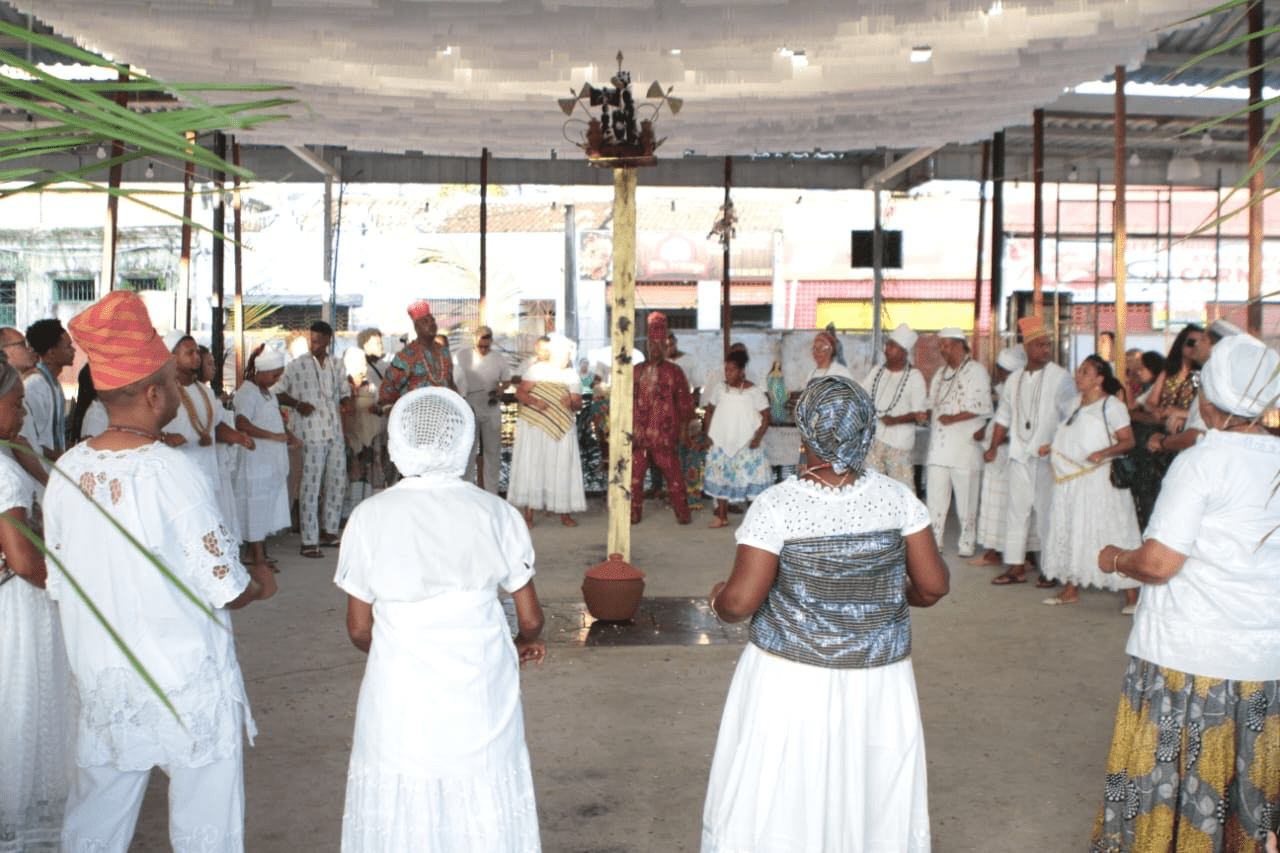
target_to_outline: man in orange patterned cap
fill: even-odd
[[[452,358],[448,349],[437,340],[438,327],[428,302],[423,299],[411,304],[407,310],[417,337],[398,352],[387,369],[379,392],[379,405],[384,413],[402,396],[409,391],[422,387],[437,386],[451,388],[466,397],[467,388],[456,385]]]
[[[666,359],[666,316],[655,311],[649,315],[647,323],[647,361],[634,367],[633,438],[631,501],[631,523],[641,522],[644,501],[643,480],[649,459],[660,469],[667,486],[669,501],[680,524],[687,524],[692,520],[687,500],[687,492],[677,453],[677,446],[696,410],[687,379],[682,369]]]
[[[170,832],[175,848],[243,852],[243,730],[254,732],[227,611],[274,594],[276,585],[266,565],[247,572],[237,559],[237,544],[226,534],[208,481],[188,457],[160,441],[160,429],[175,416],[179,403],[176,365],[136,293],[115,291],[73,319],[68,330],[89,360],[90,372],[110,421],[105,431],[63,453],[45,496],[45,541],[59,561],[50,567],[47,592],[59,603],[64,640],[81,699],[73,785],[67,803],[61,842],[64,850],[127,851],[152,767],[161,766],[169,776]],[[168,699],[173,711],[155,694],[70,584],[69,571]],[[198,605],[159,571],[157,561],[183,583]],[[131,542],[101,511],[107,513],[142,546]]]

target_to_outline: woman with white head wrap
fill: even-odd
[[[357,505],[345,530],[335,581],[348,595],[347,627],[354,645],[370,654],[357,708],[343,819],[343,853],[401,853],[412,849],[470,853],[536,853],[540,848],[535,801],[521,707],[518,668],[526,661],[542,662],[546,648],[540,637],[543,619],[533,583],[534,548],[518,511],[501,499],[461,479],[474,441],[474,415],[460,394],[444,388],[430,386],[409,392],[394,405],[389,418],[389,454],[405,479]],[[500,587],[512,593],[520,630],[513,643],[498,593]]]
[[[537,342],[534,360],[523,373],[515,395],[520,405],[511,460],[507,498],[514,506],[523,507],[526,524],[532,526],[534,509],[558,513],[564,526],[578,525],[569,513],[585,511],[586,504],[575,415],[583,405],[579,378],[569,363],[572,348],[564,337],[544,337]]]
[[[234,493],[239,513],[238,520],[244,540],[249,544],[252,564],[276,565],[266,556],[265,538],[289,527],[291,522],[287,485],[289,470],[288,447],[300,445],[296,438],[286,430],[279,404],[270,389],[278,382],[284,371],[286,357],[283,350],[267,347],[252,357],[253,369],[235,393],[233,401],[236,428],[254,439],[254,448],[244,451],[234,475]]]
[[[848,378],[828,376],[810,383],[794,409],[807,463],[802,473],[769,489],[753,502],[736,534],[738,545],[732,575],[711,590],[710,605],[721,619],[733,622],[752,617],[750,639],[731,682],[713,760],[703,818],[702,852],[754,850],[787,851],[832,850],[928,851],[930,842],[924,745],[910,654],[909,605],[930,606],[949,591],[948,573],[934,545],[927,509],[905,485],[864,467],[874,436],[876,409],[868,393]]]
[[[1108,760],[1104,801],[1095,826],[1092,850],[1175,850],[1256,851],[1280,823],[1280,570],[1280,499],[1274,488],[1280,465],[1280,442],[1257,421],[1280,397],[1280,356],[1255,338],[1239,334],[1215,345],[1201,372],[1200,411],[1209,430],[1197,444],[1179,453],[1166,475],[1141,547],[1133,550],[1105,546],[1097,556],[1099,569],[1126,575],[1144,583],[1126,650],[1130,657]]]
[[[1009,446],[1007,438],[997,447],[995,458],[983,464],[977,531],[977,542],[985,551],[969,561],[969,565],[1002,565],[1000,550],[1003,545],[1005,529],[1005,517],[1009,492],[1008,471]],[[999,403],[1006,380],[1012,372],[1026,366],[1026,355],[1021,344],[1014,344],[1002,350],[997,357],[992,379],[993,410]],[[989,423],[974,433],[974,439],[985,445],[988,438]]]

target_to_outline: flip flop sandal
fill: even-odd
[[[299,552],[301,556],[309,558],[323,558],[324,555],[318,546],[303,546]]]
[[[1019,576],[1013,574],[1009,570],[991,579],[991,584],[996,585],[1002,585],[1023,584],[1027,583],[1027,579],[1025,575]]]
[[[1059,585],[1058,581],[1042,576],[1036,580],[1035,584],[1036,588],[1044,589],[1048,589],[1056,587]]]

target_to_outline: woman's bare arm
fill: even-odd
[[[763,603],[777,575],[778,555],[752,546],[737,545],[735,562],[729,579],[714,586],[710,595],[710,605],[720,619],[727,622],[737,622],[747,618]]]
[[[906,596],[909,604],[919,607],[930,607],[949,593],[949,570],[939,553],[934,540],[931,528],[927,527],[906,536],[906,561],[907,583]]]

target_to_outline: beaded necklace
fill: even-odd
[[[186,387],[179,385],[182,404],[193,428],[198,433],[200,446],[209,446],[212,442],[211,430],[213,425],[214,413],[209,399],[201,391],[199,395],[204,405],[207,421],[202,425],[197,416],[194,405],[187,391]]]
[[[952,372],[950,376],[946,376],[946,366],[942,370],[939,377],[940,385],[946,386],[939,392],[935,407],[937,409],[941,409],[943,405],[958,386],[956,380],[959,374],[972,359],[966,355],[961,364],[956,367]]]
[[[1024,416],[1021,410],[1022,400],[1021,394],[1023,381],[1026,373],[1025,369],[1019,374],[1017,387],[1014,394],[1014,417],[1015,427],[1025,427],[1025,432],[1021,437],[1030,438],[1033,431],[1032,427],[1033,419],[1038,419],[1045,367],[1042,366],[1036,373],[1035,384],[1032,390],[1032,398],[1029,410]]]
[[[874,381],[871,394],[873,401],[876,405],[876,412],[877,418],[887,415],[895,408],[902,396],[911,368],[905,365],[901,372],[902,376],[892,399],[888,406],[882,411],[879,407],[879,400],[878,389],[887,369],[886,365],[881,365]]]

